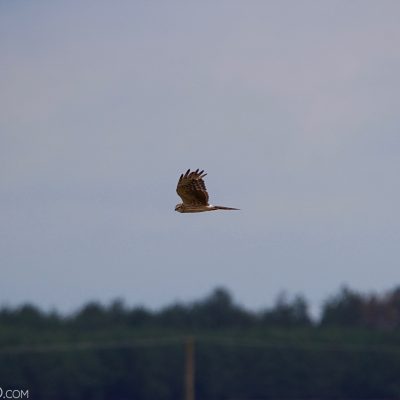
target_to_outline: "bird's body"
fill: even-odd
[[[203,170],[199,172],[199,169],[191,172],[189,168],[186,173],[181,175],[178,181],[177,190],[178,195],[182,198],[182,203],[176,205],[175,210],[181,213],[194,213],[218,210],[239,210],[236,208],[221,206],[215,206],[208,203],[209,196],[203,179],[206,175]]]
[[[240,210],[236,208],[235,208],[220,206],[209,205],[205,206],[196,206],[186,205],[182,203],[180,203],[175,207],[175,211],[177,211],[183,213],[193,213],[210,211],[219,210]]]

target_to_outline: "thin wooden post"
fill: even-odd
[[[194,337],[188,337],[185,341],[185,371],[184,375],[185,383],[185,400],[195,400],[195,389],[194,385],[195,379],[195,363],[194,356],[195,358],[194,347]]]

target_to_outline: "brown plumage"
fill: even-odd
[[[239,210],[235,208],[220,206],[214,206],[209,204],[209,196],[203,179],[207,174],[202,170],[191,171],[188,169],[185,174],[181,174],[180,178],[179,178],[176,191],[182,200],[181,204],[176,205],[175,210],[182,213],[188,213],[219,210]]]

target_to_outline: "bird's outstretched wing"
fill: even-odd
[[[179,178],[176,191],[181,198],[184,204],[189,205],[208,205],[208,201],[209,197],[207,191],[203,178],[207,175],[203,170],[199,171],[199,169],[191,172],[189,168],[184,175],[183,173]]]

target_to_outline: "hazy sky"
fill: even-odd
[[[304,294],[315,307],[344,284],[361,291],[384,291],[400,284],[400,189],[399,185],[400,165],[400,2],[396,0],[308,1],[220,1],[58,1],[1,1],[0,6],[0,304],[17,305],[28,300],[44,308],[71,312],[88,300],[107,302],[119,296],[129,304],[157,308],[176,301],[190,301],[204,296],[217,286],[226,286],[240,303],[254,309],[272,305],[279,291]],[[206,181],[212,203],[242,208],[240,212],[181,214],[175,212],[177,178],[188,168],[201,168],[209,172]]]

